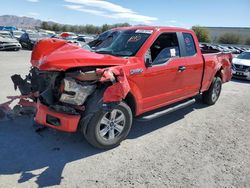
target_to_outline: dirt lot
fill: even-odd
[[[220,98],[216,105],[208,107],[199,102],[182,110],[148,122],[135,121],[129,137],[117,148],[107,151],[97,150],[88,145],[80,134],[67,134],[48,129],[39,133],[35,132],[36,127],[32,126],[32,120],[28,118],[20,118],[10,121],[5,120],[0,122],[0,187],[42,187],[46,186],[79,187],[206,187],[250,187],[250,82],[235,80],[223,85],[223,90]],[[24,74],[29,68],[30,52],[26,51],[18,52],[0,52],[0,102],[5,101],[5,95],[15,95],[9,76],[17,72]]]

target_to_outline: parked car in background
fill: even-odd
[[[0,30],[9,31],[13,31],[18,29],[14,26],[0,26]]]
[[[241,53],[245,51],[243,48],[239,47],[234,47],[240,51],[240,53]]]
[[[94,40],[94,37],[85,35],[78,35],[76,39],[78,41],[82,42],[86,42],[86,43],[90,42]]]
[[[48,30],[40,29],[39,32],[42,33],[43,33],[49,36],[50,37],[51,37],[57,34],[56,33],[56,32]]]
[[[12,36],[6,35],[1,35],[1,32],[0,34],[0,48],[1,52],[3,50],[13,50],[17,51],[21,49],[21,45],[16,39],[11,37]]]
[[[250,51],[245,51],[247,52],[243,52],[232,60],[232,72],[234,77],[248,79],[246,80],[250,80]]]
[[[19,41],[21,36],[22,36],[23,33],[24,35],[24,31],[19,30],[15,30],[11,32],[13,37],[17,39]]]
[[[77,35],[75,33],[71,32],[62,32],[59,36],[64,39],[69,41],[72,40],[76,40],[77,39]]]
[[[34,32],[28,31],[28,32],[26,31],[20,38],[19,42],[20,42],[23,48],[31,50],[33,49],[35,43],[41,39],[45,38],[49,38],[49,36],[45,33]]]
[[[87,43],[92,41],[93,39],[94,41],[94,37],[88,35],[84,35],[80,34],[81,35],[76,35],[75,33],[69,32],[63,32],[60,34],[58,34],[51,37],[51,38],[55,38],[65,40],[69,43],[73,43],[85,49],[90,50],[90,49],[87,44]]]
[[[5,31],[1,30],[0,32],[0,36],[8,38],[13,38],[13,36],[9,31]]]
[[[228,49],[234,54],[240,54],[241,53],[240,50],[239,50],[232,46],[228,46]]]

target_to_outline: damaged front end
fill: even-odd
[[[19,98],[20,100],[18,105],[23,108],[28,107],[34,109],[28,113],[34,114],[35,120],[37,123],[43,125],[67,132],[75,132],[81,119],[88,115],[86,109],[92,101],[88,101],[88,100],[92,94],[97,92],[102,91],[102,106],[102,110],[110,110],[116,104],[126,97],[130,89],[130,88],[123,69],[117,66],[118,67],[108,67],[104,68],[86,67],[72,70],[62,71],[42,71],[35,67],[31,69],[29,75],[28,74],[24,80],[20,75],[14,75],[11,77],[14,84],[15,89],[19,89],[21,96],[13,97],[6,103],[0,105],[4,111],[11,111],[10,103]]]

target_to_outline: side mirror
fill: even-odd
[[[150,58],[146,58],[145,61],[145,66],[148,67],[152,67],[152,60]]]

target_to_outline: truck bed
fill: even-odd
[[[230,53],[219,52],[215,53],[205,53],[201,52],[203,53],[204,65],[204,69],[203,76],[201,92],[207,90],[210,85],[210,84],[216,73],[219,70],[221,66],[223,70],[221,76],[223,83],[227,82],[231,79],[232,75],[231,68],[232,54]],[[216,70],[218,70],[217,71],[213,71]]]

